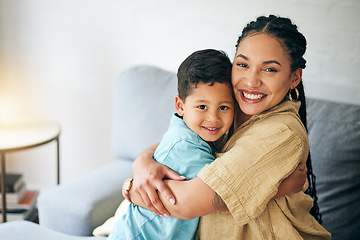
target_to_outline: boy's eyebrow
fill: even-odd
[[[201,100],[203,99],[199,100],[196,100],[195,103],[207,103],[210,101],[206,100]],[[222,101],[221,104],[226,103],[231,104],[235,102],[231,101]]]
[[[274,60],[270,60],[262,62],[265,64],[269,64],[274,63],[280,66],[282,66],[278,61]],[[236,57],[237,58],[242,58],[246,60],[248,60],[248,57],[242,54],[238,54]]]
[[[224,101],[220,103],[225,103],[232,104],[235,102],[233,101]]]
[[[200,99],[199,99],[194,102],[208,102],[208,100]]]

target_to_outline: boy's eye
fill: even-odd
[[[218,109],[222,110],[226,110],[230,108],[226,106],[222,106]]]
[[[199,105],[198,108],[203,110],[207,108],[206,107],[205,105]]]

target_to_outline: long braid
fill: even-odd
[[[299,68],[306,68],[306,61],[303,57],[306,50],[307,43],[305,38],[298,30],[296,25],[292,23],[290,19],[269,15],[268,17],[262,16],[251,22],[244,28],[241,35],[238,39],[236,46],[237,47],[243,39],[249,36],[257,34],[265,33],[277,38],[284,50],[289,56],[291,60],[291,71],[293,72]],[[310,212],[319,223],[321,223],[321,215],[319,211],[318,200],[316,193],[316,189],[315,176],[313,172],[310,153],[309,153],[306,165],[308,169],[307,175],[309,186],[305,193],[309,195],[313,198],[314,204]],[[300,93],[299,100],[302,102],[299,111],[300,118],[307,131],[306,101],[302,80],[297,87]]]
[[[312,165],[311,154],[309,153],[306,164],[308,170],[307,177],[309,184],[309,188],[304,192],[309,195],[313,198],[314,204],[310,211],[310,214],[313,215],[316,220],[321,224],[322,222],[322,216],[320,212],[319,213],[318,199],[316,191],[316,177],[313,172]],[[297,87],[299,91],[299,100],[301,101],[301,105],[299,111],[300,118],[302,122],[305,127],[306,131],[308,131],[307,126],[306,102],[305,94],[303,85],[302,80]]]

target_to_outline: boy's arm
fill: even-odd
[[[307,168],[305,164],[304,163],[300,163],[296,169],[286,178],[282,181],[280,185],[277,194],[272,198],[275,199],[284,196],[284,195],[297,193],[301,191],[306,181],[307,175]]]

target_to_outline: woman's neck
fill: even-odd
[[[252,117],[252,115],[247,115],[241,111],[241,110],[237,104],[235,111],[234,124],[234,130],[236,130],[238,128],[244,123]]]

